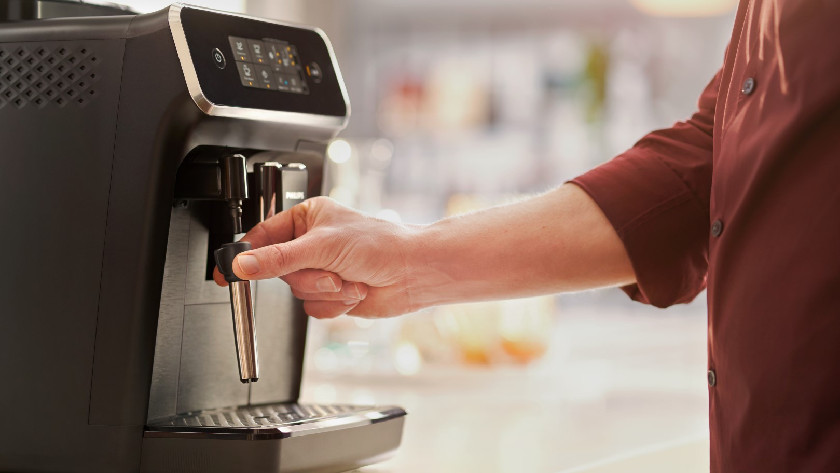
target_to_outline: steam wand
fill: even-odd
[[[234,242],[225,244],[214,252],[216,263],[229,285],[234,334],[241,381],[245,383],[258,381],[258,365],[254,315],[250,281],[240,279],[233,273],[232,262],[238,254],[251,249],[251,244],[246,242]],[[234,234],[242,233],[242,200],[248,198],[246,159],[241,154],[223,157],[222,164],[222,184],[223,198],[227,201]]]
[[[250,281],[240,279],[233,273],[232,262],[239,253],[250,250],[252,246],[247,242],[234,242],[225,244],[214,252],[215,259],[220,271],[229,285],[230,296],[234,333],[239,364],[240,378],[243,383],[254,382],[258,380],[258,370],[257,349],[255,329],[255,320],[252,303]]]

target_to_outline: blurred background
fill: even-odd
[[[349,206],[386,220],[420,223],[499,204],[550,189],[623,151],[647,132],[691,115],[701,90],[721,64],[734,17],[735,0],[218,0],[193,2],[213,8],[320,26],[333,42],[352,103],[350,127],[330,147],[325,193]],[[592,292],[436,308],[396,319],[372,321],[345,317],[330,321],[311,321],[303,397],[304,401],[398,404],[409,410],[404,441],[397,457],[365,472],[517,472],[708,471],[705,293],[691,304],[660,311],[629,301],[617,288]],[[126,2],[142,12],[162,8],[166,1]]]

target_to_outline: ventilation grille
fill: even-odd
[[[72,48],[65,46],[59,46],[53,49],[41,46],[19,47],[13,49],[0,47],[0,109],[7,107],[23,108],[29,106],[40,108],[74,106],[84,107],[98,95],[94,85],[99,79],[97,70],[101,60],[87,47]]]

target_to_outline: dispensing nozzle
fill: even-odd
[[[247,242],[236,242],[224,244],[213,253],[218,267],[225,279],[229,284],[230,297],[236,348],[239,365],[240,377],[243,383],[254,382],[258,380],[258,364],[255,328],[255,320],[252,302],[250,281],[237,278],[232,269],[232,262],[238,254],[251,249],[252,245]]]

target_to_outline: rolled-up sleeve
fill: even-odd
[[[635,300],[661,307],[690,301],[705,288],[708,263],[710,190],[712,176],[713,124],[720,79],[720,71],[708,85],[699,99],[698,110],[689,120],[674,124],[671,128],[654,131],[643,138],[630,149],[606,163],[572,180],[592,197],[612,224],[627,250],[636,276],[637,283],[623,288]]]

